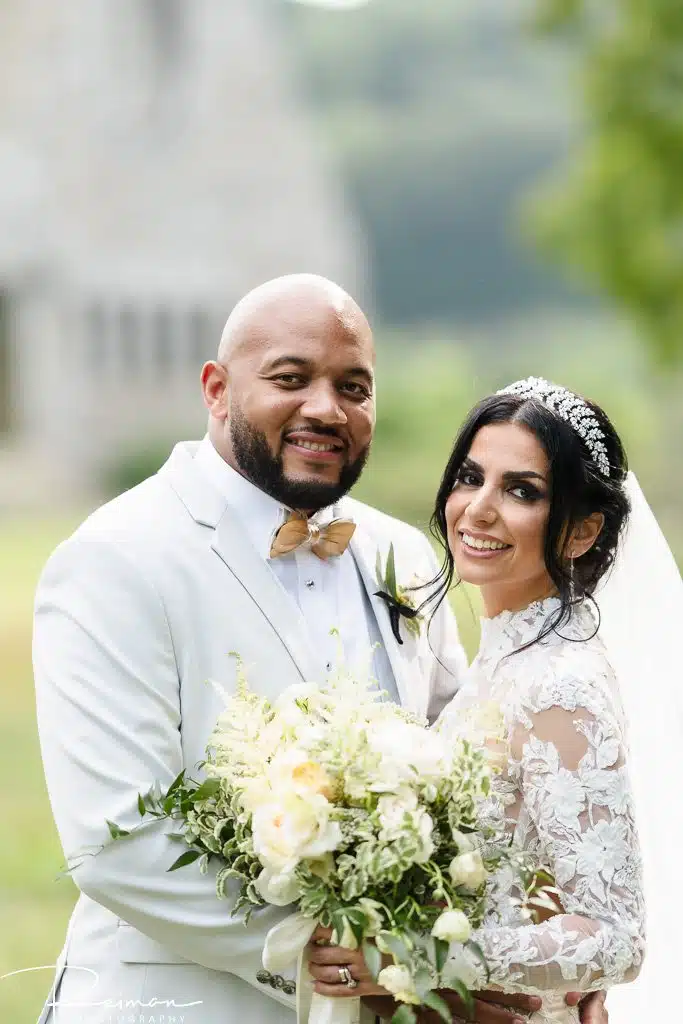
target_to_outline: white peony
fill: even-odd
[[[257,807],[254,812],[252,822],[254,850],[264,866],[276,873],[290,872],[304,858],[316,859],[336,849],[342,838],[338,823],[329,820],[332,807],[321,794],[302,797],[293,792],[272,793],[272,801]]]
[[[449,759],[443,737],[433,730],[429,731],[412,723],[394,720],[380,723],[367,734],[372,751],[381,755],[379,770],[369,789],[376,792],[394,792],[405,783],[427,783],[431,781],[440,781],[446,773]]]
[[[416,793],[407,787],[403,787],[397,793],[383,795],[379,798],[377,809],[381,830],[380,839],[384,841],[392,841],[401,837],[405,831],[406,815],[418,809],[418,799]]]
[[[449,873],[455,886],[462,886],[472,890],[477,889],[486,880],[488,873],[483,863],[480,852],[476,851],[460,854],[453,859],[449,866]]]
[[[463,912],[458,910],[447,910],[442,913],[433,926],[431,933],[433,937],[449,942],[456,942],[463,943],[469,940],[471,933],[471,926],[469,920]]]
[[[302,796],[321,794],[327,799],[331,799],[334,787],[333,782],[323,767],[311,758],[307,751],[298,747],[290,747],[276,754],[268,768],[268,776],[274,789],[290,790]]]
[[[397,1001],[419,1005],[420,999],[416,991],[413,979],[409,969],[402,965],[390,965],[381,970],[377,979],[378,983],[393,995]]]

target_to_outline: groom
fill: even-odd
[[[215,894],[215,875],[190,867],[167,873],[178,852],[165,822],[138,824],[137,795],[157,779],[164,788],[185,768],[192,775],[223,704],[219,688],[231,690],[235,675],[234,651],[243,659],[253,689],[272,697],[294,682],[322,678],[342,654],[347,665],[362,665],[372,649],[372,672],[392,699],[433,718],[450,697],[466,665],[453,620],[445,603],[418,636],[399,625],[396,637],[378,590],[374,563],[394,544],[398,582],[434,576],[437,566],[429,544],[419,532],[345,496],[363,471],[375,426],[374,353],[370,327],[358,306],[340,288],[316,276],[296,275],[270,282],[245,297],[228,318],[217,359],[202,368],[203,396],[209,411],[209,435],[199,444],[179,444],[158,474],[97,511],[53,554],[43,574],[36,600],[34,656],[40,738],[50,799],[63,846],[81,894],[71,920],[55,983],[40,1021],[52,1024],[113,1024],[130,1019],[147,1024],[266,1024],[295,1019],[295,970],[272,976],[260,965],[264,936],[286,911],[265,907],[245,926]],[[482,996],[476,1020],[490,1024],[514,1019]],[[597,1024],[607,1020],[600,999],[585,1011],[584,1021]],[[110,843],[106,819],[133,833]],[[509,998],[521,1010],[532,1003]]]

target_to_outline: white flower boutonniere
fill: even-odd
[[[385,565],[383,569],[381,553],[377,551],[376,568],[377,581],[380,588],[374,595],[381,598],[387,605],[392,631],[397,643],[403,645],[403,640],[400,634],[400,622],[402,618],[408,632],[417,637],[420,633],[424,619],[419,610],[418,602],[413,591],[420,587],[423,581],[414,576],[408,585],[399,585],[396,578],[395,555],[393,543],[389,547]]]

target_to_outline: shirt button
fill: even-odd
[[[305,584],[306,588],[311,589],[315,587],[315,581],[311,579],[304,581],[304,586]]]
[[[326,670],[331,672],[332,664],[331,662],[327,662],[326,665]]]

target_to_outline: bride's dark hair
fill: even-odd
[[[445,556],[442,568],[432,584],[436,588],[428,603],[438,606],[452,586],[455,574],[454,560],[447,541],[446,504],[476,435],[484,427],[491,424],[514,423],[523,425],[533,433],[547,455],[550,465],[550,508],[544,544],[545,565],[557,589],[561,604],[546,632],[558,628],[570,619],[573,605],[592,595],[599,581],[612,564],[620,535],[631,508],[623,487],[628,467],[624,447],[615,429],[604,411],[593,402],[585,401],[598,421],[603,436],[609,462],[609,478],[600,471],[584,441],[573,427],[538,399],[504,393],[490,396],[478,403],[469,414],[456,439],[439,487],[431,523],[432,532],[444,549]],[[573,578],[563,541],[582,520],[594,513],[603,513],[604,524],[594,545],[583,555],[574,559]]]

